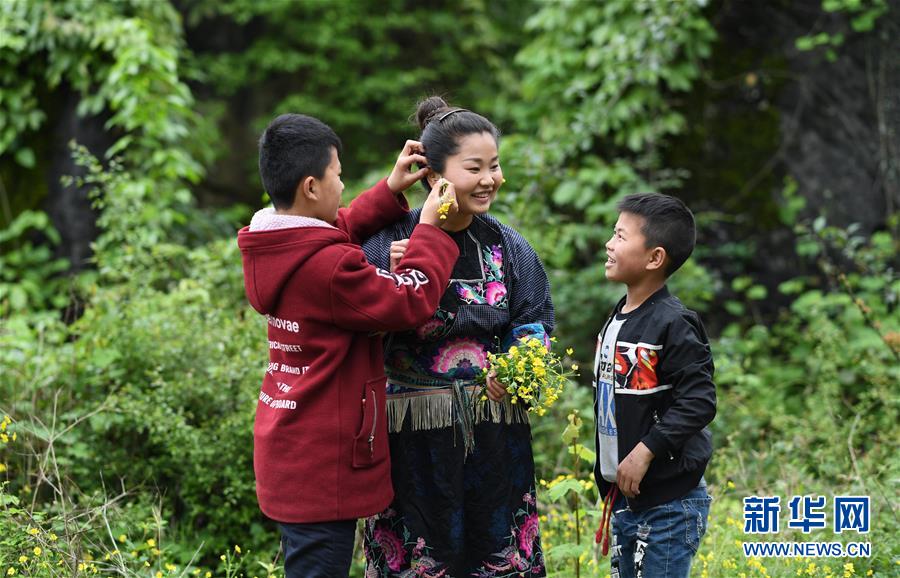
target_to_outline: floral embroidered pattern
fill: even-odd
[[[523,506],[516,512],[508,540],[510,544],[499,551],[492,554],[471,575],[478,578],[527,577],[545,576],[543,553],[540,545],[539,526],[534,489],[530,489],[523,497]]]
[[[457,296],[463,301],[467,303],[483,304],[487,302],[484,296],[484,289],[483,284],[480,283],[472,285],[462,282],[457,282]]]
[[[447,565],[436,560],[430,555],[432,550],[422,537],[412,538],[409,531],[394,510],[388,509],[382,514],[368,518],[365,527],[364,553],[367,561],[365,578],[384,578],[389,576],[400,578],[449,578]],[[406,540],[401,540],[400,535],[404,536]]]
[[[455,317],[454,313],[442,309],[438,309],[433,317],[415,330],[415,334],[418,339],[424,341],[432,341],[444,336],[447,332]]]
[[[472,284],[457,281],[456,292],[460,300],[470,304],[486,304],[500,308],[507,308],[507,288],[503,281],[504,276],[503,265],[503,251],[500,245],[482,246],[481,261],[485,282]]]
[[[413,537],[403,518],[394,509],[390,508],[383,513],[366,519],[364,549],[367,562],[365,578],[450,578],[448,565],[436,557],[437,552],[426,544],[425,539],[419,536]],[[545,576],[544,558],[540,543],[538,518],[534,489],[533,487],[523,496],[522,507],[515,512],[508,536],[499,546],[499,551],[492,554],[477,567],[464,575],[479,578],[535,578]]]
[[[473,379],[487,364],[487,356],[484,347],[476,340],[464,337],[448,340],[440,349],[432,362],[431,371],[436,373],[446,375],[456,379]]]
[[[403,547],[403,543],[398,536],[388,529],[381,527],[374,530],[374,540],[384,554],[388,567],[394,571],[399,571],[406,558],[406,553]]]

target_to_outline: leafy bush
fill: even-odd
[[[0,231],[0,312],[0,318],[31,310],[61,309],[67,305],[69,280],[61,274],[69,268],[68,260],[53,257],[52,247],[59,244],[60,238],[44,212],[24,211],[6,228]],[[37,244],[32,238],[37,233],[47,240]]]

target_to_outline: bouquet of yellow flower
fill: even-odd
[[[487,376],[490,370],[496,373],[496,380],[505,385],[512,404],[521,402],[529,405],[527,412],[543,416],[552,405],[557,401],[569,379],[577,376],[578,364],[571,364],[570,369],[566,369],[561,358],[553,352],[549,350],[541,340],[534,337],[524,337],[519,340],[520,345],[514,345],[505,353],[488,353],[489,367],[484,369],[479,381],[485,384],[480,399],[486,401]],[[566,354],[571,356],[573,352],[571,348],[566,350]]]

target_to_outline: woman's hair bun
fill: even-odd
[[[425,126],[432,120],[439,111],[449,108],[448,103],[442,98],[438,96],[430,96],[418,104],[415,116],[416,122],[420,130],[424,130]]]

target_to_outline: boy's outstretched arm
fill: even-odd
[[[390,175],[352,201],[348,208],[339,209],[335,226],[348,234],[352,242],[357,244],[406,215],[409,210],[408,204],[402,192],[430,173],[430,169],[425,166],[426,158],[421,154],[424,150],[418,141],[407,140]],[[423,167],[414,172],[410,172],[413,164]]]
[[[414,328],[428,320],[435,312],[446,288],[459,254],[457,246],[453,239],[438,227],[439,219],[437,211],[441,201],[440,182],[432,190],[423,208],[420,224],[413,231],[407,251],[395,272],[383,270],[368,263],[361,249],[348,249],[332,273],[330,281],[332,323],[342,328],[358,331],[396,331]],[[448,185],[446,194],[454,196],[453,186]]]

